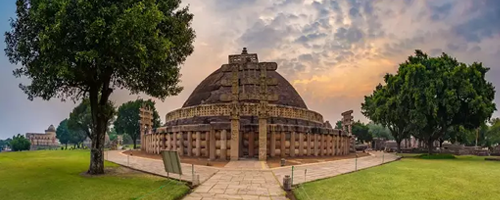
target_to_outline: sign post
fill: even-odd
[[[163,162],[164,164],[165,171],[167,172],[167,177],[169,173],[172,173],[179,174],[179,181],[181,181],[182,170],[181,168],[179,155],[178,155],[177,151],[162,151],[161,153]]]

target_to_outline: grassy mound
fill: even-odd
[[[418,156],[417,157],[417,158],[426,159],[455,159],[456,157],[452,154],[431,154],[433,155],[426,154],[422,154]]]

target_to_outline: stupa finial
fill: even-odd
[[[246,46],[245,48],[244,46],[241,54],[248,54]]]

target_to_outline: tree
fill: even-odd
[[[161,125],[160,118],[155,108],[155,103],[150,100],[145,101],[141,99],[137,99],[139,100],[131,101],[127,102],[121,105],[118,110],[118,116],[115,122],[114,121],[114,126],[118,133],[123,133],[127,134],[132,138],[134,150],[136,147],[136,142],[140,135],[140,126],[139,122],[140,118],[139,113],[139,109],[144,105],[152,109],[153,113],[153,128],[157,128]]]
[[[113,129],[112,127],[108,133],[110,141],[113,141],[117,139],[117,135],[118,135],[115,128],[113,126]]]
[[[71,138],[72,136],[70,131],[69,130],[67,125],[68,119],[63,119],[65,120],[61,121],[56,130],[56,138],[60,140],[58,141],[62,144],[64,144],[66,149],[68,144],[71,140]]]
[[[13,137],[11,142],[10,140],[10,146],[12,149],[12,151],[20,151],[29,150],[31,145],[30,141],[23,136],[24,135],[19,134],[16,136],[15,134]]]
[[[369,118],[374,122],[388,128],[397,145],[398,153],[401,149],[401,141],[409,137],[412,129],[411,119],[408,114],[410,110],[408,103],[408,96],[401,92],[402,84],[404,80],[403,78],[389,74],[386,74],[384,78],[386,85],[382,86],[381,84],[378,85],[370,96],[365,96],[365,101],[362,105],[362,114]]]
[[[372,122],[370,122],[366,125],[369,129],[369,133],[375,138],[379,138],[387,140],[392,140],[394,139],[391,134],[389,130],[385,127],[379,124],[376,124]]]
[[[488,147],[490,148],[500,144],[500,120],[497,120],[499,118],[495,118],[497,119],[492,121],[493,124],[491,125],[486,133],[485,137],[485,141],[483,144],[484,147]]]
[[[5,34],[6,47],[5,51],[11,63],[21,65],[13,72],[16,77],[26,77],[32,80],[29,85],[19,85],[32,101],[36,96],[48,101],[53,97],[64,99],[71,98],[76,101],[85,97],[89,99],[93,124],[90,137],[92,141],[89,174],[104,174],[104,162],[103,151],[107,119],[105,113],[107,102],[114,89],[127,89],[134,94],[142,92],[162,100],[169,96],[178,94],[183,88],[178,86],[180,66],[193,51],[194,31],[191,27],[192,16],[187,7],[179,8],[181,0],[138,0],[116,1],[106,0],[84,1],[62,0],[17,0],[16,18],[11,21],[12,30]]]
[[[0,140],[0,151],[1,151],[6,147],[8,147],[11,140],[9,137],[8,139],[4,140]]]
[[[87,137],[91,138],[93,130],[92,128],[93,126],[92,116],[90,103],[88,99],[84,99],[78,106],[74,108],[72,112],[70,113],[70,117],[68,121],[68,127],[71,132],[70,142],[77,145],[83,142]],[[105,107],[102,108],[103,113],[102,114],[103,118],[107,120],[106,123],[106,128],[110,125],[112,120],[116,113],[115,108],[112,102],[109,100]]]
[[[372,141],[373,139],[372,135],[369,132],[369,128],[364,124],[359,121],[352,124],[352,134],[356,136],[358,141],[359,141],[363,143]]]
[[[342,121],[338,120],[340,121],[337,121],[335,125],[335,129],[343,130],[341,129],[343,129],[342,125]]]
[[[450,127],[461,126],[467,129],[474,129],[480,127],[486,120],[490,118],[496,107],[493,101],[495,92],[493,85],[485,80],[485,76],[489,69],[482,66],[481,62],[468,65],[460,62],[444,53],[439,57],[430,57],[417,49],[415,55],[409,57],[407,61],[399,66],[398,74],[393,76],[402,81],[401,93],[410,98],[405,99],[411,104],[407,107],[411,109],[407,113],[410,117],[417,130],[416,135],[420,138],[427,142],[428,150],[429,154],[432,154],[433,146],[433,142],[445,136]]]

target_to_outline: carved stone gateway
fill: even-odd
[[[140,132],[141,146],[141,150],[144,151],[146,150],[145,146],[146,147],[148,143],[147,139],[145,139],[145,135],[149,133],[152,129],[153,113],[153,111],[148,107],[144,105],[139,109],[140,113],[139,111],[140,123],[139,121],[140,127]]]
[[[141,129],[141,141],[145,141],[143,150],[153,153],[158,153],[162,150],[176,150],[182,156],[205,157],[211,159],[226,159],[237,160],[243,157],[257,158],[263,161],[270,157],[322,156],[343,155],[349,153],[352,111],[348,111],[342,114],[345,127],[341,130],[332,129],[330,123],[324,121],[321,114],[307,109],[306,105],[293,86],[276,71],[278,66],[276,62],[259,62],[257,54],[249,54],[245,47],[241,54],[229,56],[228,63],[223,65],[199,84],[181,108],[167,114],[165,126],[156,129],[153,134],[142,134],[147,131]],[[146,116],[147,110],[141,108],[141,116]],[[140,127],[146,127],[147,123],[143,122]]]

